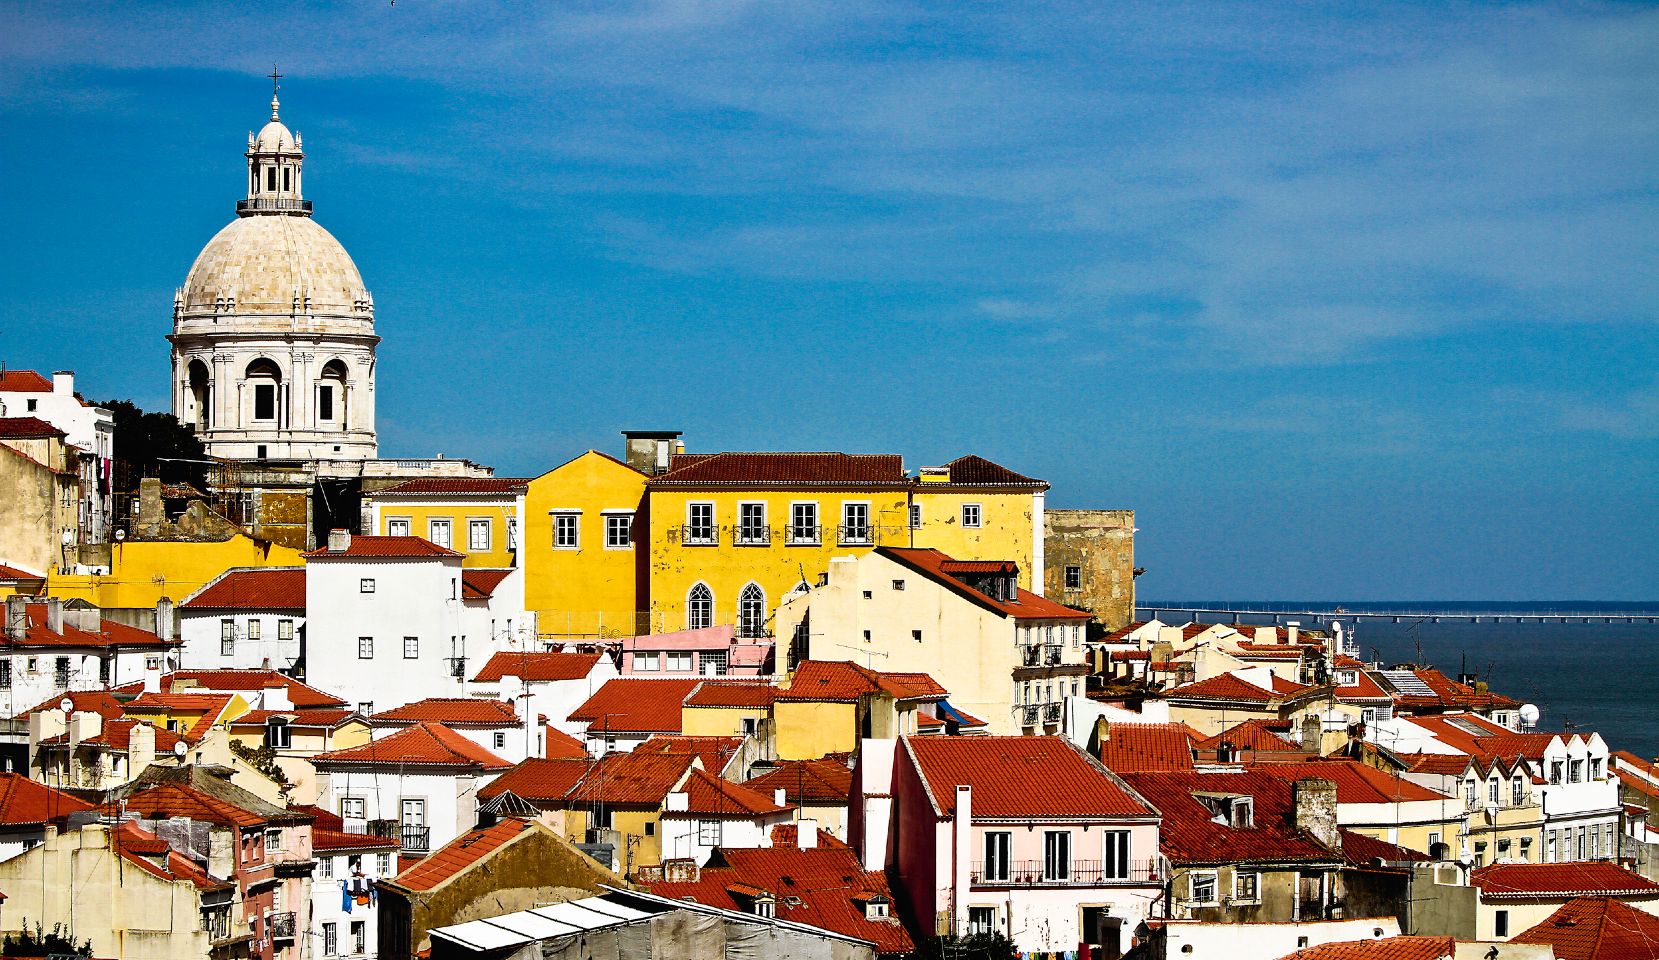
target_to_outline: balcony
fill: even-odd
[[[1039,646],[1030,646],[1021,648],[1022,657],[1021,662],[1022,666],[1027,667],[1036,667],[1041,665],[1042,661],[1042,648]]]
[[[310,215],[313,207],[312,201],[277,198],[255,198],[236,201],[236,211],[238,215],[259,212],[275,212]]]
[[[425,826],[405,825],[393,820],[372,820],[365,822],[345,822],[343,832],[350,834],[359,834],[397,840],[405,852],[425,853],[430,851],[430,828]]]
[[[791,524],[786,530],[786,544],[791,545],[822,545],[823,527],[815,525]]]
[[[1063,652],[1061,647],[1056,645],[1044,648],[1044,664],[1050,666],[1059,665],[1062,661]]]
[[[984,861],[974,861],[971,866],[970,882],[976,886],[1047,887],[1148,884],[1160,881],[1155,859],[1142,859],[1108,865],[1106,861],[1079,860],[1068,863],[1050,864],[1042,860],[1014,861],[988,873]]]
[[[843,525],[836,527],[836,539],[837,545],[846,546],[868,546],[874,543],[874,532],[872,527],[867,524],[856,524],[854,525]]]
[[[452,657],[448,659],[449,665],[449,671],[452,678],[466,680],[466,670],[467,658],[463,657]]]
[[[272,941],[285,940],[291,941],[296,940],[295,912],[281,912],[268,915],[265,919],[266,930],[267,934]]]
[[[763,525],[745,524],[731,529],[734,545],[743,546],[768,546],[772,543],[773,533],[771,528]]]
[[[1061,719],[1062,705],[1058,703],[1051,703],[1043,706],[1043,719],[1045,724],[1049,724],[1058,723]]]
[[[1022,708],[1022,725],[1030,727],[1037,725],[1039,715],[1039,708],[1033,704]]]

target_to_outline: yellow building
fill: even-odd
[[[761,732],[770,716],[777,687],[766,681],[752,683],[724,681],[699,684],[681,703],[681,730],[685,736],[753,736]]]
[[[640,625],[634,523],[647,483],[645,475],[613,457],[591,450],[529,481],[522,496],[525,609],[535,615],[538,633],[545,637],[617,637],[649,632]]]
[[[0,510],[0,564],[9,564],[34,574],[59,569],[66,560],[65,545],[75,543],[78,537],[80,483],[73,446],[66,445],[64,431],[34,417],[0,417],[0,491],[4,492],[5,505]]]
[[[879,546],[932,546],[960,559],[1012,559],[1020,564],[1022,586],[1032,588],[1032,570],[1041,571],[1042,501],[1047,486],[977,457],[965,457],[912,479],[898,454],[854,455],[839,453],[730,453],[673,455],[666,472],[645,481],[646,498],[636,542],[647,547],[645,579],[652,632],[735,623],[743,637],[771,634],[770,616],[786,594],[823,576],[832,557],[863,554]]]
[[[419,536],[436,544],[463,553],[463,567],[504,568],[518,566],[518,502],[529,482],[523,479],[488,477],[434,477],[409,480],[372,494],[372,526],[375,533],[388,536]]]
[[[65,599],[80,598],[105,611],[130,610],[154,611],[158,599],[182,600],[228,570],[237,567],[289,567],[302,565],[301,551],[237,533],[222,541],[129,541],[110,544],[111,562],[108,574],[74,575],[53,575],[48,579],[47,594]]]
[[[786,686],[775,694],[772,711],[775,757],[780,760],[803,760],[856,751],[864,738],[894,739],[919,733],[919,706],[944,700],[947,692],[924,673],[885,673],[840,661],[805,661],[799,665]]]
[[[236,719],[249,712],[251,705],[238,693],[167,693],[145,692],[122,707],[125,716],[149,723],[158,728],[172,732],[191,744],[201,740],[213,727]]]

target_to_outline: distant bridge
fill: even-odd
[[[1304,623],[1323,624],[1330,621],[1389,620],[1395,623],[1427,622],[1602,623],[1659,623],[1659,611],[1626,611],[1561,612],[1555,611],[1371,610],[1323,609],[1289,610],[1248,607],[1201,607],[1165,604],[1146,604],[1137,607],[1137,618],[1157,619],[1167,623],[1191,621],[1240,624],[1243,617],[1268,618],[1276,625],[1295,619]]]

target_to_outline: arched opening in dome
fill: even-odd
[[[191,401],[190,420],[196,431],[206,431],[210,425],[211,391],[210,374],[206,364],[199,359],[192,359],[187,368],[187,387]]]
[[[347,424],[348,397],[347,382],[347,368],[344,362],[337,358],[324,365],[316,390],[317,418],[319,427],[334,427],[345,430]]]
[[[250,363],[245,371],[245,401],[249,420],[255,423],[281,426],[282,396],[282,373],[280,367],[273,361],[267,358],[259,358]]]

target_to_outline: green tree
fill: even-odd
[[[1001,934],[992,932],[973,934],[965,937],[947,936],[937,936],[920,940],[917,945],[916,960],[1016,960],[1018,952],[1013,942]]]
[[[90,957],[92,953],[90,938],[77,946],[71,929],[65,924],[55,922],[50,932],[46,932],[40,922],[36,921],[32,931],[25,917],[19,933],[6,935],[0,943],[0,956],[10,957],[41,958],[56,956]]]
[[[169,413],[146,412],[128,400],[113,400],[96,403],[112,412],[114,419],[114,459],[117,465],[115,478],[118,492],[132,492],[140,478],[154,476],[169,482],[188,482],[199,488],[205,487],[208,460],[204,446],[191,430]]]

